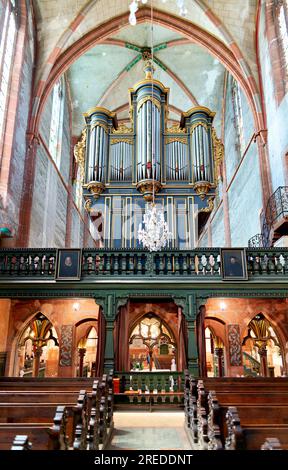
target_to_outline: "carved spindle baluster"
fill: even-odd
[[[188,272],[188,264],[187,260],[188,256],[187,254],[183,254],[182,263],[182,270],[183,274],[187,274]]]
[[[111,274],[112,270],[112,266],[111,259],[111,257],[113,261],[113,255],[107,254],[106,255],[106,267],[105,271],[109,274]]]
[[[172,255],[168,254],[167,255],[167,273],[170,274],[172,273],[173,266],[172,263]]]
[[[275,254],[270,252],[268,256],[269,256],[268,261],[268,273],[271,274],[275,272],[276,271],[275,260]]]
[[[284,256],[283,254],[284,258],[284,273],[287,274],[288,272],[288,255]]]
[[[173,254],[174,264],[174,272],[177,276],[178,275],[180,274],[180,270],[179,255],[180,254],[177,253]]]
[[[119,255],[120,254],[116,253],[114,255],[114,261],[113,259],[114,263],[113,262],[114,273],[117,275],[119,272]]]
[[[130,272],[130,255],[128,253],[125,255],[126,259],[126,274],[128,274],[129,276]]]
[[[142,256],[141,254],[137,254],[137,275],[141,275],[142,273]]]
[[[281,253],[277,253],[279,254],[275,254],[276,268],[276,273],[282,273],[284,272],[283,267],[282,261],[282,257]]]
[[[101,253],[100,253],[97,255],[98,259],[97,263],[99,267],[99,274],[104,274],[105,264],[105,255]]]

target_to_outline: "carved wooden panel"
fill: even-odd
[[[60,355],[60,359],[59,363],[61,367],[65,367],[73,365],[72,364],[72,357],[73,335],[73,325],[63,325],[61,328],[61,340]]]
[[[228,327],[228,337],[229,345],[230,365],[233,366],[241,366],[242,364],[242,351],[240,335],[240,328],[238,324],[229,324]]]

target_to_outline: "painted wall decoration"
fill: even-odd
[[[230,365],[233,366],[241,366],[242,364],[242,350],[240,336],[240,328],[238,324],[229,324],[228,327],[228,337],[229,345]]]
[[[73,334],[73,325],[63,325],[61,328],[61,338],[60,355],[60,359],[59,363],[61,367],[65,367],[73,365],[72,364],[72,356]]]

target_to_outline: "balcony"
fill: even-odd
[[[82,249],[82,258],[81,281],[88,283],[106,280],[109,281],[122,279],[128,282],[138,280],[167,280],[172,282],[177,279],[194,282],[209,281],[222,281],[220,253],[220,248],[201,248],[193,250],[169,250],[153,253],[143,250]],[[0,249],[0,280],[18,281],[49,280],[54,282],[57,249],[10,249]],[[246,252],[246,257],[249,280],[265,278],[275,278],[288,280],[288,250],[281,248],[270,249],[260,248],[248,248]]]
[[[283,186],[278,188],[269,198],[264,216],[263,215],[261,234],[257,234],[250,238],[248,242],[248,248],[259,247],[267,247],[272,246],[278,239],[284,235],[288,235],[288,186]]]

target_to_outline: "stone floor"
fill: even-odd
[[[115,431],[109,449],[114,450],[120,449],[131,450],[191,450],[191,446],[187,438],[184,428],[184,412],[115,412],[114,415],[114,425]]]

